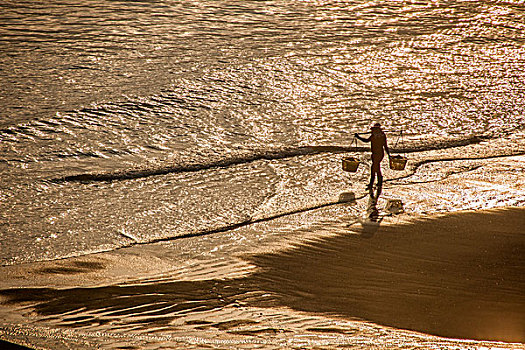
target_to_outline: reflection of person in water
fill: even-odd
[[[384,157],[384,150],[390,158],[390,152],[387,143],[387,139],[385,134],[381,128],[380,123],[375,123],[371,129],[371,136],[368,138],[364,138],[356,133],[355,137],[364,142],[371,142],[372,158],[371,175],[370,182],[367,189],[372,190],[376,173],[378,180],[377,186],[382,188],[383,177],[381,171],[381,162]]]

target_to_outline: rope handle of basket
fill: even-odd
[[[403,129],[402,131],[401,129],[400,134],[398,137],[394,146],[394,149],[398,148],[397,147],[397,145],[401,138],[401,142],[403,142],[402,137],[403,139]]]

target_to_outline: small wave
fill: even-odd
[[[59,178],[52,179],[51,182],[57,183],[76,182],[84,183],[103,182],[130,180],[169,174],[189,172],[194,172],[216,168],[223,168],[252,162],[262,160],[276,160],[306,155],[314,155],[324,153],[336,153],[359,152],[361,153],[369,151],[369,147],[355,147],[341,146],[322,145],[318,146],[305,146],[255,152],[249,155],[228,158],[210,162],[181,164],[157,168],[139,169],[132,169],[124,171],[103,173],[87,173],[71,175]],[[481,142],[489,138],[482,136],[475,136],[470,138],[457,140],[437,142],[415,146],[396,148],[390,149],[394,153],[409,153],[448,148],[459,147]]]
[[[412,145],[391,149],[395,153],[412,153],[428,151],[461,147],[477,144],[494,138],[489,136],[483,135],[476,135],[469,137],[460,139],[446,140],[433,140],[416,145]]]
[[[273,150],[253,153],[254,154],[237,157],[233,157],[205,163],[192,163],[158,168],[142,169],[134,169],[126,171],[106,173],[89,173],[73,175],[51,180],[56,183],[71,182],[81,182],[85,183],[94,182],[106,182],[144,178],[153,176],[164,175],[175,173],[192,172],[200,171],[215,168],[221,168],[253,162],[259,160],[275,160],[305,155],[309,155],[327,152],[326,148],[333,152],[343,152],[349,150],[344,147],[328,147],[322,146],[320,147],[301,147],[290,149]]]

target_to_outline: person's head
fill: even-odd
[[[376,122],[371,128],[372,133],[382,132],[381,131],[381,127],[380,123]]]

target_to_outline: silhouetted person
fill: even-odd
[[[372,158],[371,175],[370,182],[368,186],[369,190],[373,189],[373,184],[375,179],[375,175],[377,174],[378,182],[378,187],[382,187],[383,179],[380,166],[381,162],[384,157],[384,150],[390,158],[390,152],[387,143],[387,139],[385,133],[383,132],[379,123],[375,123],[371,128],[371,136],[368,138],[364,138],[360,136],[356,132],[355,137],[364,142],[371,142]]]

